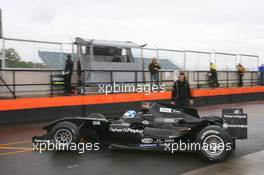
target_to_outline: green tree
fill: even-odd
[[[30,61],[25,61],[21,60],[21,58],[18,52],[13,48],[9,48],[5,50],[5,59],[6,57],[5,63],[6,67],[11,68],[46,68],[46,65],[42,63],[34,63]],[[2,53],[1,54],[2,56]]]

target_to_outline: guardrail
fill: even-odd
[[[63,95],[56,92],[54,88],[56,86],[52,81],[52,75],[57,74],[62,72],[62,70],[49,70],[43,69],[39,70],[35,69],[6,69],[4,70],[0,70],[2,74],[2,78],[3,82],[0,85],[0,98],[13,98],[31,96],[50,96]],[[72,83],[73,86],[79,86],[82,95],[93,93],[98,93],[98,88],[99,84],[109,84],[113,85],[113,83],[132,84],[136,86],[139,84],[148,84],[151,82],[149,78],[149,71],[135,70],[82,70],[82,79],[85,80],[86,73],[96,72],[100,72],[109,73],[109,79],[105,81],[85,81],[79,84],[77,80],[77,71],[75,70],[73,74]],[[186,74],[190,83],[191,87],[196,89],[203,88],[210,88],[208,77],[208,71],[186,71]],[[218,81],[221,87],[234,87],[238,86],[238,76],[236,71],[218,71]],[[166,85],[168,91],[172,85],[175,76],[174,71],[159,71],[159,82]],[[258,85],[258,71],[247,71],[243,79],[244,81],[244,86],[254,86]],[[126,81],[115,81],[115,73],[131,73],[135,79]],[[145,75],[146,79],[141,77]]]

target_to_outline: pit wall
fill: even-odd
[[[118,117],[127,110],[132,109],[137,109],[140,105],[142,101],[157,101],[170,102],[171,95],[170,91],[154,93],[146,95],[143,93],[122,93],[124,94],[94,95],[76,96],[58,97],[30,98],[3,100],[0,101],[0,124],[13,123],[27,122],[47,120],[51,120],[64,117],[71,117],[86,116],[92,113],[101,113],[107,116]],[[220,104],[260,100],[264,100],[264,86],[257,86],[253,87],[231,88],[204,89],[194,90],[192,92],[194,98],[195,106],[198,106]]]

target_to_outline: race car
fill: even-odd
[[[77,117],[63,118],[53,121],[42,128],[48,132],[42,136],[34,136],[32,139],[34,145],[53,142],[61,146],[59,147],[64,147],[73,143],[77,144],[81,142],[99,143],[102,148],[119,149],[147,150],[168,151],[172,153],[178,151],[193,151],[197,152],[204,158],[212,162],[223,161],[235,148],[235,139],[227,131],[225,122],[222,117],[211,116],[209,117],[200,117],[196,109],[190,108],[180,109],[171,104],[159,103],[153,103],[145,102],[137,111],[133,110],[129,110],[120,117],[108,118],[101,114],[92,114],[86,117]]]

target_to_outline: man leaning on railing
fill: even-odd
[[[219,87],[218,76],[217,77],[216,63],[215,65],[212,61],[210,64],[210,71],[208,75],[209,81],[209,86],[212,87]]]
[[[239,83],[238,86],[243,86],[243,77],[245,73],[245,68],[240,62],[237,66],[237,70],[239,79]]]
[[[152,87],[154,81],[154,84],[158,85],[159,83],[159,69],[161,69],[161,66],[157,63],[157,59],[155,58],[153,58],[151,63],[149,65],[150,78],[151,86]]]

